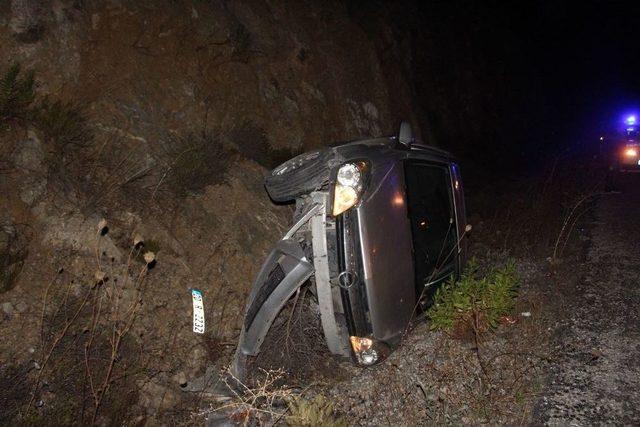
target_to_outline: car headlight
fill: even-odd
[[[373,365],[383,360],[389,355],[390,351],[389,347],[383,342],[371,338],[365,337],[350,336],[350,341],[356,363],[363,366],[368,366]]]
[[[355,162],[353,163],[347,163],[341,166],[338,170],[334,191],[333,208],[333,215],[336,216],[348,210],[357,204],[364,188],[367,163],[363,162]]]

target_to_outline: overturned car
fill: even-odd
[[[253,285],[246,307],[244,321],[231,372],[239,379],[245,378],[247,357],[257,355],[272,323],[285,304],[304,283],[310,280],[317,300],[326,344],[332,354],[351,358],[359,365],[371,365],[381,361],[400,340],[413,319],[429,305],[439,284],[459,274],[465,259],[465,206],[459,169],[449,152],[418,143],[412,136],[410,125],[403,123],[398,136],[358,141],[306,153],[291,159],[270,172],[265,181],[265,187],[274,202],[296,202],[293,225],[268,255]]]

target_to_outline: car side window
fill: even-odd
[[[414,263],[417,294],[421,294],[425,286],[433,287],[425,292],[429,295],[435,292],[435,286],[447,277],[455,270],[457,239],[457,231],[450,175],[449,168],[445,165],[433,164],[417,161],[406,161],[405,166],[405,183],[407,195],[407,204],[412,234]]]

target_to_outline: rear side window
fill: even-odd
[[[405,181],[407,196],[407,204],[412,233],[414,262],[417,294],[421,293],[425,285],[433,283],[449,275],[455,268],[457,232],[451,186],[451,177],[447,166],[420,162],[408,161],[405,165]]]

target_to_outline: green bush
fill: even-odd
[[[32,105],[36,97],[35,88],[35,81],[33,71],[23,72],[19,63],[14,63],[3,73],[0,79],[0,122],[14,119],[25,120],[31,117],[32,111]]]
[[[436,292],[434,303],[428,312],[432,329],[450,331],[454,329],[461,333],[469,331],[477,334],[496,327],[500,317],[513,309],[517,292],[517,278],[514,261],[510,260],[502,267],[490,267],[483,272],[474,258],[470,262],[458,281],[451,280]]]

